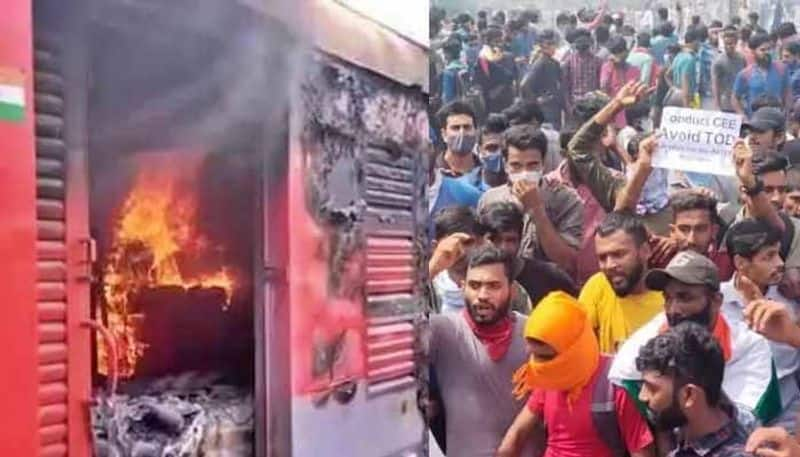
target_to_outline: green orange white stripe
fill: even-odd
[[[722,384],[722,388],[730,400],[746,413],[752,414],[761,424],[765,424],[782,414],[782,405],[779,387],[769,343],[760,335],[753,332],[742,323],[727,321],[730,329],[731,358],[726,362]],[[629,391],[634,398],[638,398],[638,390],[641,384],[642,375],[637,371],[635,360],[641,347],[658,334],[666,324],[665,314],[661,313],[637,331],[620,347],[609,372],[609,379]],[[724,318],[721,314],[718,318]]]
[[[25,107],[24,75],[21,71],[13,69],[0,67],[0,120],[18,121],[23,119],[24,115]]]

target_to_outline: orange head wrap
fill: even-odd
[[[524,336],[544,342],[553,348],[557,354],[553,359],[545,362],[537,361],[531,356],[529,361],[517,370],[513,377],[514,395],[518,398],[522,398],[534,389],[566,391],[568,403],[573,404],[594,374],[598,366],[600,353],[598,343],[587,316],[575,298],[563,292],[553,292],[546,296],[537,306],[528,319],[524,331]]]

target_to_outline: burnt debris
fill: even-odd
[[[249,390],[219,382],[209,383],[209,376],[190,373],[184,375],[161,379],[146,386],[142,391],[110,397],[100,396],[92,411],[92,418],[95,455],[101,457],[203,457],[253,456],[253,432],[254,428],[253,399]]]

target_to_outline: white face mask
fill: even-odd
[[[513,183],[520,181],[527,181],[534,184],[538,184],[542,176],[542,172],[539,170],[532,171],[527,171],[509,174],[509,180]]]

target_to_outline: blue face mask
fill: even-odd
[[[496,153],[491,153],[483,157],[483,165],[487,171],[495,173],[499,173],[503,168],[503,157],[501,152],[494,152]]]

